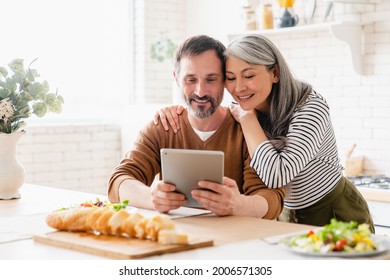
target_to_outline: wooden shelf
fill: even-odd
[[[283,35],[294,36],[294,34],[299,34],[312,32],[327,31],[331,33],[333,37],[347,44],[350,50],[353,67],[357,74],[362,74],[362,27],[361,23],[353,22],[346,22],[339,21],[335,22],[328,22],[316,24],[311,24],[292,27],[272,29],[262,30],[252,30],[246,31],[240,34],[228,34],[228,40],[230,41],[237,37],[241,35],[248,34],[260,34],[269,37],[273,35]]]

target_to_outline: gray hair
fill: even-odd
[[[282,54],[270,40],[261,35],[255,34],[251,35],[244,35],[237,38],[228,45],[225,54],[225,59],[228,57],[233,57],[237,59],[242,60],[249,64],[256,65],[265,65],[269,71],[275,67],[279,67],[279,82],[273,86],[268,100],[270,104],[270,110],[267,123],[262,124],[264,130],[270,140],[279,140],[274,143],[276,149],[281,144],[281,148],[285,145],[278,142],[287,140],[285,138],[288,131],[288,127],[291,119],[296,109],[304,103],[312,89],[311,85],[300,81],[294,78]]]

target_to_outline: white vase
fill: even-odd
[[[8,134],[0,133],[0,199],[9,199],[20,198],[19,190],[24,182],[25,176],[25,172],[23,166],[19,162],[16,157],[17,144],[19,140],[26,132],[19,131]]]

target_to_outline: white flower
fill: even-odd
[[[5,100],[0,100],[0,119],[4,121],[4,123],[7,123],[10,118],[14,115],[14,110],[13,105],[11,101],[7,99],[3,99]]]

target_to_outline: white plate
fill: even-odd
[[[366,257],[378,255],[384,253],[388,250],[390,249],[390,243],[389,239],[384,236],[372,236],[373,241],[377,243],[377,250],[369,252],[323,252],[325,253],[319,252],[311,252],[303,251],[301,248],[297,247],[291,247],[286,244],[284,244],[291,252],[296,253],[301,255],[319,257],[334,257],[351,258]]]

